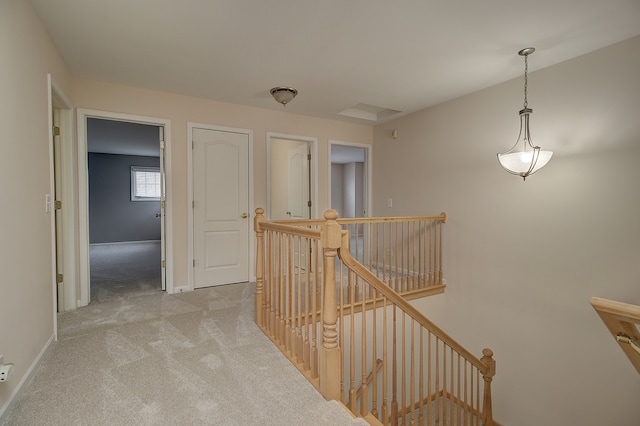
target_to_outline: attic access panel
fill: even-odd
[[[640,330],[638,326],[640,325],[640,306],[595,297],[591,297],[590,301],[600,317],[640,375]]]

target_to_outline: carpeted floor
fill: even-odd
[[[150,267],[135,261],[135,251],[129,246],[127,255],[114,251],[113,256],[122,259],[111,276],[106,266],[94,271],[104,283],[92,283],[92,303],[88,306],[59,315],[59,336],[11,410],[6,425],[296,425],[367,425],[362,419],[352,419],[338,403],[326,401],[255,325],[253,319],[253,284],[247,283],[216,287],[172,295],[159,291],[159,285],[140,279]]]

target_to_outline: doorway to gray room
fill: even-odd
[[[128,297],[158,292],[162,290],[162,223],[161,195],[163,191],[163,176],[161,172],[161,155],[160,144],[163,128],[159,126],[99,118],[87,118],[86,126],[87,142],[89,251],[91,303],[121,300]]]

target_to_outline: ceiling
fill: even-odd
[[[160,156],[160,149],[159,145],[160,137],[160,131],[158,126],[148,125],[136,123],[111,120],[94,118],[87,118],[87,151],[93,153],[128,155],[158,157]]]
[[[537,49],[528,62],[531,72],[640,34],[640,0],[539,0],[534,2],[517,0],[401,0],[330,0],[312,1],[290,0],[30,0],[70,70],[77,76],[256,107],[283,110],[268,93],[273,86],[291,86],[300,92],[286,108],[287,112],[374,125],[523,75],[524,64],[516,52],[531,45]]]

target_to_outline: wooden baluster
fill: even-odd
[[[298,363],[304,363],[303,348],[303,334],[302,313],[303,305],[302,300],[303,288],[305,283],[304,279],[303,270],[302,256],[304,252],[303,247],[303,241],[302,237],[297,237],[298,257],[298,261],[296,278],[297,286],[297,307],[296,340],[296,358]]]
[[[263,302],[264,270],[264,234],[260,224],[265,220],[263,213],[265,211],[261,208],[256,208],[254,219],[254,230],[256,234],[256,290],[254,300],[254,313],[255,321],[260,328],[263,324]]]
[[[279,320],[278,329],[278,339],[282,347],[286,348],[286,335],[285,331],[286,303],[285,297],[286,293],[286,286],[285,281],[287,273],[286,260],[286,243],[285,236],[281,233],[279,233],[280,246],[279,255],[280,274],[279,281],[279,309],[278,316]]]
[[[318,309],[318,303],[317,296],[319,291],[318,286],[320,278],[319,263],[318,259],[320,254],[319,246],[316,239],[313,244],[314,249],[312,253],[312,268],[314,272],[314,277],[312,281],[312,288],[311,292],[312,296],[311,308],[312,316],[312,326],[311,365],[312,376],[314,379],[319,377],[319,359],[317,338],[318,330],[317,324],[319,319],[317,315]]]
[[[282,259],[282,233],[278,232],[276,234],[276,257],[277,279],[276,289],[275,312],[275,321],[274,328],[276,340],[278,344],[282,343],[281,325],[282,303],[282,291],[283,283],[282,283],[284,276]]]
[[[493,354],[492,350],[486,348],[482,350],[483,355],[481,360],[488,370],[483,376],[484,382],[483,414],[483,425],[486,426],[493,426],[493,424],[491,390],[491,383],[496,371],[495,360],[492,358]]]
[[[439,277],[438,284],[443,284],[443,230],[444,226],[443,226],[446,221],[446,214],[447,213],[443,212],[441,214],[443,217],[442,221],[439,222],[440,226],[440,234],[439,257]]]
[[[398,424],[398,412],[397,389],[397,347],[396,343],[397,335],[396,311],[396,307],[394,304],[392,308],[393,308],[392,328],[393,332],[392,341],[392,390],[391,413],[391,421],[390,423],[394,426]]]
[[[348,270],[348,285],[350,296],[350,325],[349,360],[349,374],[350,378],[349,397],[349,408],[354,414],[357,413],[357,400],[356,396],[355,373],[356,366],[355,361],[355,287],[351,284],[353,277],[353,272]]]
[[[267,235],[268,248],[267,259],[268,257],[267,266],[267,282],[268,292],[266,293],[267,297],[266,297],[268,305],[267,317],[266,322],[268,323],[269,335],[273,337],[274,323],[274,313],[274,299],[276,290],[275,283],[275,276],[276,272],[274,266],[275,258],[274,254],[275,252],[273,236],[273,232],[269,231]]]
[[[383,326],[382,344],[383,352],[383,362],[382,393],[382,401],[381,422],[386,425],[389,419],[389,415],[387,395],[388,389],[388,354],[387,345],[388,341],[387,334],[388,327],[387,314],[387,300],[385,296],[383,300]]]
[[[450,348],[450,379],[450,383],[449,400],[450,410],[449,423],[453,425],[454,417],[454,406],[455,398],[454,400],[455,393],[454,360],[454,352],[453,348]]]
[[[415,328],[413,317],[410,322],[410,350],[409,354],[410,358],[410,391],[409,395],[410,403],[410,415],[409,419],[411,426],[415,426],[415,411],[416,407],[415,400],[415,378],[416,374],[415,369],[415,339],[414,326]]]
[[[314,307],[310,307],[310,295],[312,287],[311,278],[311,274],[310,274],[312,263],[310,255],[311,255],[311,240],[307,238],[305,241],[305,264],[306,268],[305,273],[305,282],[306,284],[304,289],[305,293],[304,312],[304,331],[303,353],[304,367],[305,371],[309,371],[311,369],[310,365],[310,340],[309,336],[310,332],[309,315],[311,314],[311,310],[316,308]],[[315,323],[313,323],[313,327],[315,327]]]
[[[419,326],[419,344],[420,348],[419,353],[419,397],[418,410],[419,408],[418,423],[421,425],[425,425],[424,416],[424,355],[423,328]]]
[[[389,268],[393,271],[394,279],[394,288],[396,292],[401,292],[401,282],[398,281],[399,269],[398,262],[400,257],[398,247],[399,249],[398,242],[399,238],[398,237],[398,222],[395,222],[395,238],[392,237],[392,233],[390,233],[390,247],[393,240],[395,242],[394,246],[391,251],[395,261],[389,263],[394,264],[394,268]]]
[[[345,324],[344,318],[345,294],[344,279],[344,275],[342,272],[339,277],[339,317],[340,327],[339,342],[340,348],[344,348]],[[340,400],[345,402],[344,374],[341,374],[340,379],[340,387],[341,391]],[[345,356],[340,356],[340,370],[344,371]]]
[[[292,323],[295,315],[294,298],[294,283],[295,279],[294,272],[294,237],[288,234],[287,239],[286,263],[287,261],[287,278],[285,282],[285,348],[290,358],[294,363],[294,350],[293,350],[295,339],[294,328]]]
[[[335,210],[327,210],[324,215],[325,221],[321,228],[321,242],[323,250],[323,323],[322,344],[320,356],[320,391],[327,400],[339,399],[341,394],[340,387],[340,365],[341,349],[338,344],[335,269],[335,258],[337,254],[337,250],[341,245],[341,227],[336,221],[338,215]]]
[[[399,274],[399,286],[397,292],[401,293],[406,291],[405,285],[406,281],[406,277],[404,272],[405,268],[405,252],[404,229],[404,222],[400,222],[400,231],[398,234],[398,222],[396,222],[396,248],[400,247],[399,248],[399,256],[400,265],[398,265],[398,259],[396,259],[396,266],[395,271],[397,277]],[[407,407],[403,403],[403,408]]]
[[[431,392],[432,388],[432,373],[433,369],[432,364],[432,333],[429,331],[427,335],[428,340],[427,345],[427,401],[427,416],[428,424],[431,425],[432,415],[432,402],[434,399]]]
[[[271,301],[273,290],[272,286],[273,276],[272,270],[273,256],[273,250],[271,244],[271,232],[267,230],[264,234],[265,248],[265,263],[264,274],[263,297],[263,323],[268,335],[271,335],[271,326],[270,322],[271,312]]]
[[[372,383],[372,405],[371,411],[372,415],[378,418],[377,399],[377,376],[378,378],[377,369],[378,360],[377,355],[377,336],[378,332],[377,323],[377,308],[376,303],[377,293],[375,288],[371,288],[372,306],[372,357],[374,365],[374,373]]]
[[[433,400],[435,403],[435,423],[437,426],[440,422],[440,389],[439,385],[440,373],[440,364],[439,360],[440,356],[439,349],[439,339],[435,336],[435,381],[434,396]]]
[[[401,378],[400,378],[402,417],[401,424],[406,425],[406,407],[408,406],[407,401],[406,392],[407,388],[406,365],[406,329],[405,324],[407,315],[401,310],[402,322],[401,320],[402,325],[401,334],[402,335],[401,342]]]
[[[366,337],[367,333],[366,318],[367,313],[366,308],[366,299],[365,295],[366,289],[366,283],[362,282],[362,290],[363,294],[361,300],[361,306],[362,310],[361,321],[362,325],[361,330],[361,376],[362,374],[361,382],[360,413],[363,418],[369,413],[368,400],[367,369],[366,370],[367,358],[367,344]],[[375,357],[372,364],[372,370],[375,375]],[[353,312],[351,316],[354,316]]]

